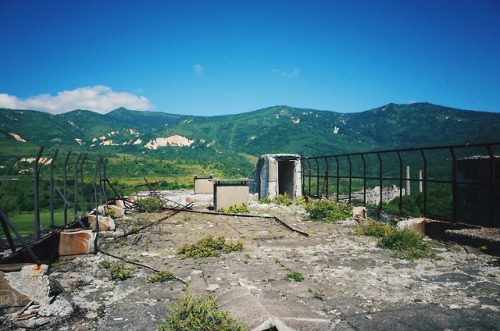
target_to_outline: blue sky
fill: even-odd
[[[266,1],[203,1],[181,0],[177,1],[35,0],[0,0],[0,107],[31,109],[59,113],[78,108],[89,109],[104,113],[121,106],[131,109],[161,111],[177,114],[198,115],[218,115],[240,113],[276,105],[284,105],[341,112],[360,112],[390,103],[428,102],[463,109],[500,112],[500,0],[431,0],[409,1],[394,0]]]

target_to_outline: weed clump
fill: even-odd
[[[147,280],[152,283],[163,283],[175,279],[175,278],[172,272],[165,270],[161,270],[157,272],[149,276],[148,276]]]
[[[218,309],[215,297],[200,298],[196,299],[192,294],[188,294],[183,298],[181,298],[177,304],[172,307],[166,307],[169,316],[163,320],[162,324],[158,325],[158,331],[180,331],[203,330],[238,331],[248,330],[248,327],[231,317],[228,312]]]
[[[119,263],[115,263],[111,264],[109,269],[110,275],[111,280],[124,280],[132,277],[132,273],[130,269],[126,268],[125,264],[121,262]]]
[[[423,241],[423,237],[414,233],[407,229],[399,230],[387,224],[378,223],[374,221],[369,221],[369,223],[365,225],[357,227],[355,231],[357,234],[361,234],[378,238],[377,245],[378,247],[392,250],[395,256],[401,258],[411,260],[431,257],[435,257],[429,245]]]
[[[250,212],[246,204],[239,204],[241,205],[236,205],[228,207],[227,209],[221,208],[220,211],[221,212],[225,214],[246,214]]]
[[[162,202],[160,199],[152,197],[147,197],[149,198],[144,198],[137,201],[137,208],[139,212],[153,213],[158,212],[160,211],[163,206]]]
[[[105,211],[105,215],[108,216],[112,217],[113,219],[116,215],[116,211],[115,210],[110,208],[106,208]]]
[[[234,242],[230,243],[226,243],[225,238],[221,236],[216,238],[212,236],[209,236],[202,239],[195,244],[184,244],[178,249],[177,254],[180,258],[195,258],[212,257],[216,257],[220,256],[221,252],[226,253],[226,254],[235,251],[243,251],[243,243],[239,241]]]
[[[348,205],[340,204],[327,200],[320,200],[316,201],[310,202],[304,207],[309,214],[308,219],[312,221],[317,221],[327,223],[337,222],[352,217],[352,208]]]
[[[285,276],[285,280],[289,281],[290,282],[301,282],[305,280],[305,277],[299,272],[290,272]]]
[[[292,205],[293,203],[292,199],[287,195],[285,194],[279,194],[273,199],[266,197],[257,201],[261,204],[269,204],[273,203],[277,205],[281,205],[288,206]]]
[[[288,206],[292,205],[293,201],[292,200],[288,195],[284,194],[280,194],[276,196],[273,201],[275,204],[280,205]]]

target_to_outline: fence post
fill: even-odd
[[[85,212],[86,208],[85,204],[84,191],[84,162],[86,161],[88,153],[85,153],[82,160],[81,161],[80,170],[81,188],[82,207],[82,216]]]
[[[312,174],[311,171],[311,167],[310,163],[309,158],[306,158],[306,160],[308,164],[308,195],[311,195],[311,178]]]
[[[363,204],[366,208],[366,163],[365,159],[364,154],[361,154],[361,156],[363,164]]]
[[[71,151],[68,151],[68,152],[65,159],[63,169],[63,193],[66,198],[67,196],[67,166],[71,153]],[[67,223],[67,215],[68,207],[66,203],[64,205],[64,224],[66,227]]]
[[[382,211],[382,206],[383,198],[382,194],[383,188],[383,165],[381,157],[379,152],[376,152],[377,155],[379,163],[379,178],[380,192],[380,196],[378,210],[378,218],[380,219]]]
[[[403,168],[402,159],[400,153],[400,151],[397,151],[397,154],[399,162],[399,171],[400,169],[399,182],[400,186],[399,193],[399,199],[400,197],[399,204],[399,210],[400,214],[402,214],[403,200],[402,196],[403,184]]]
[[[54,185],[55,187],[54,178],[54,164],[59,151],[57,148],[51,158],[50,169],[50,226],[53,227],[54,225]]]
[[[347,155],[348,160],[349,164],[349,191],[348,202],[351,203],[352,191],[352,162],[350,156],[351,155]]]
[[[425,154],[424,149],[420,149],[420,150],[423,160],[424,163],[422,180],[423,182],[423,193],[424,201],[423,212],[424,216],[428,216],[427,209],[427,159]]]
[[[77,205],[78,199],[78,169],[79,163],[83,155],[83,153],[80,153],[77,159],[75,164],[74,175],[74,206],[73,215],[77,215],[78,213]]]
[[[336,181],[336,202],[340,201],[339,200],[340,190],[339,191],[340,185],[340,174],[338,158],[339,157],[335,156],[336,166],[337,166],[336,173],[337,180]]]
[[[495,183],[496,171],[495,162],[496,162],[494,154],[491,145],[487,145],[487,147],[489,158],[490,168],[489,199],[489,226],[494,227],[494,222],[495,200]]]
[[[40,221],[40,216],[39,193],[39,178],[40,172],[39,161],[44,150],[44,146],[41,146],[38,153],[34,163],[34,196],[35,230],[35,240],[39,240],[40,236],[40,228],[41,230]]]
[[[329,166],[327,157],[324,157],[325,165],[326,165],[325,176],[326,196],[328,197],[329,193]]]
[[[320,188],[319,181],[320,175],[318,159],[316,158],[314,158],[316,165],[316,195],[319,199],[321,197],[320,194]]]
[[[458,221],[457,218],[457,206],[456,202],[457,188],[457,160],[455,150],[452,146],[449,149],[452,159],[452,216],[453,220],[452,221],[456,223]]]

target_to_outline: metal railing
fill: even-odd
[[[310,157],[301,158],[302,172],[302,184],[304,194],[315,197],[330,197],[337,201],[344,201],[351,203],[355,199],[364,205],[371,204],[376,205],[380,215],[384,200],[384,189],[397,187],[399,202],[399,213],[403,215],[404,201],[403,197],[413,192],[418,191],[422,216],[452,221],[461,221],[458,212],[458,191],[468,187],[474,187],[486,192],[485,198],[489,201],[481,201],[487,208],[488,225],[493,226],[499,216],[495,206],[500,194],[498,172],[500,148],[500,142],[491,143],[426,147],[386,150]],[[440,187],[442,192],[450,192],[450,206],[444,206],[452,211],[447,215],[436,215],[429,207],[430,202],[429,195],[432,190],[431,186]],[[488,173],[481,176],[474,175],[482,179],[474,181],[467,177],[467,169],[464,169],[463,160],[475,160],[481,160],[484,165],[478,171]],[[378,202],[367,203],[367,198],[370,194],[378,197]],[[372,191],[375,186],[378,190]]]
[[[34,207],[34,241],[39,240],[41,235],[41,221],[40,214],[41,208],[40,203],[42,198],[40,192],[41,185],[48,181],[49,185],[48,191],[50,214],[50,228],[64,227],[68,226],[69,220],[68,213],[72,213],[71,222],[78,222],[81,228],[87,228],[81,219],[88,210],[108,202],[108,189],[112,189],[115,198],[120,196],[107,178],[107,158],[100,157],[96,160],[90,160],[87,153],[74,154],[73,162],[71,162],[72,151],[68,151],[61,165],[57,158],[59,150],[55,149],[49,158],[43,158],[45,147],[41,145],[33,163]],[[56,226],[55,213],[56,205],[63,206],[64,210],[62,218]],[[12,226],[6,216],[2,211],[2,224],[4,232],[8,232]],[[83,179],[93,173],[93,177],[91,181]],[[5,233],[6,237],[10,237],[10,233]]]

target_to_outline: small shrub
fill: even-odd
[[[139,212],[145,212],[150,213],[159,212],[163,206],[161,200],[157,198],[151,197],[147,197],[149,198],[144,198],[137,201],[137,207]]]
[[[358,226],[355,231],[358,234],[362,234],[378,238],[377,246],[383,248],[392,250],[397,257],[411,260],[429,257],[436,257],[431,252],[430,246],[423,241],[423,237],[414,233],[407,229],[399,230],[387,224],[379,223],[371,220],[369,223],[363,226]]]
[[[286,280],[290,282],[301,282],[305,280],[305,277],[299,272],[290,272],[292,273],[288,273],[285,277],[285,281]]]
[[[226,209],[222,208],[220,210],[222,213],[227,214],[245,214],[250,212],[246,204],[241,204],[239,205],[231,206]]]
[[[227,254],[232,252],[235,251],[243,251],[243,243],[240,241],[235,241],[237,242],[227,243],[229,244],[224,244],[223,251],[223,252]]]
[[[317,221],[328,223],[336,222],[342,220],[352,217],[352,210],[349,205],[339,204],[333,202],[328,200],[321,200],[308,203],[305,209],[309,214],[308,220]]]
[[[283,205],[288,206],[292,205],[293,201],[292,200],[288,195],[284,194],[279,194],[274,198],[273,203],[277,204],[278,205]]]
[[[177,254],[180,258],[195,258],[212,257],[216,257],[220,256],[221,252],[228,253],[235,251],[243,251],[243,243],[239,241],[233,243],[225,244],[225,238],[221,236],[221,237],[214,238],[213,236],[209,236],[202,239],[195,244],[184,244],[178,249]]]
[[[355,232],[356,234],[360,234],[374,237],[379,238],[383,237],[389,233],[390,233],[395,230],[393,227],[387,224],[382,223],[371,220],[369,220],[365,225],[356,227]]]
[[[178,303],[172,307],[166,307],[168,311],[168,317],[164,319],[162,324],[158,325],[158,331],[183,331],[200,330],[239,331],[248,330],[248,327],[240,323],[225,311],[217,309],[217,303],[215,297],[201,298],[196,299],[193,295],[188,293],[184,298],[180,299]]]
[[[264,198],[259,200],[258,202],[262,204],[269,204],[273,203],[277,205],[282,205],[289,206],[293,204],[293,202],[291,198],[288,195],[284,194],[279,194],[273,199],[268,198],[270,197],[266,197]]]
[[[272,200],[270,198],[266,197],[264,198],[259,200],[258,203],[263,204],[268,204],[272,203]]]
[[[132,272],[128,269],[125,266],[125,264],[121,262],[122,263],[116,263],[112,264],[109,270],[110,270],[110,278],[113,280],[124,280],[128,278],[132,277]]]
[[[410,260],[424,258],[430,256],[430,246],[423,241],[423,237],[408,230],[396,230],[397,229],[387,234],[379,239],[377,246],[395,251],[395,255],[398,257],[408,259]]]
[[[105,215],[114,218],[116,214],[116,211],[115,210],[110,208],[106,208],[105,211]]]
[[[300,197],[296,199],[298,200],[295,201],[295,205],[300,206],[301,206],[305,207],[307,204],[307,199],[303,196]]]
[[[175,278],[172,272],[165,270],[161,270],[151,275],[147,278],[149,282],[154,283],[163,283],[174,279]]]

